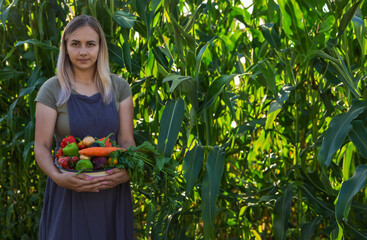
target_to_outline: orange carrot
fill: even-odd
[[[112,143],[111,144],[109,137],[105,142],[105,146],[108,147],[112,147],[113,146]],[[106,137],[105,137],[98,139],[98,140],[102,142]]]
[[[110,153],[124,148],[114,147],[88,147],[90,148],[86,148],[79,150],[79,154],[81,155],[90,156],[106,156]]]

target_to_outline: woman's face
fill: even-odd
[[[94,31],[89,25],[84,27],[80,28],[71,34],[67,40],[66,45],[67,53],[73,65],[74,70],[87,71],[91,70],[95,71],[96,62],[98,57],[99,49],[99,37],[96,31]]]

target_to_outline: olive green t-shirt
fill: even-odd
[[[61,87],[60,83],[57,77],[55,76],[46,81],[41,87],[35,100],[37,102],[39,102],[57,111],[57,116],[54,134],[56,139],[56,143],[60,143],[65,136],[70,135],[70,131],[68,109],[67,102],[60,106],[56,105]],[[114,93],[114,101],[118,112],[119,108],[119,103],[127,98],[132,94],[130,87],[128,83],[125,79],[121,78],[116,75],[111,75],[112,85]],[[72,90],[72,94],[80,94],[73,90]]]

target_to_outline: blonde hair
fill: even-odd
[[[67,54],[67,50],[66,43],[71,34],[82,27],[89,26],[96,31],[99,37],[99,50],[96,64],[97,64],[94,80],[98,91],[101,95],[105,104],[110,103],[112,99],[112,86],[109,67],[108,52],[107,44],[103,30],[97,19],[91,16],[83,15],[74,18],[67,24],[62,35],[60,46],[60,51],[57,64],[57,74],[61,87],[57,102],[57,107],[67,102],[72,92],[72,82],[74,79],[72,64]]]

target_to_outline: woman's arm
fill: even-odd
[[[131,96],[120,102],[119,109],[119,130],[117,138],[119,146],[120,146],[126,149],[130,147],[130,146],[135,147],[134,134],[134,128],[133,124],[134,112],[132,96]]]
[[[131,96],[121,102],[119,106],[119,129],[117,139],[118,145],[126,149],[130,147],[130,146],[135,147],[135,144],[133,130],[134,130],[133,126],[133,122],[134,110],[133,105],[132,96]],[[127,173],[125,169],[114,168],[106,172],[109,174],[105,179],[107,182],[106,188],[111,188],[116,186],[119,184],[124,183],[128,181],[130,177]]]
[[[51,154],[53,138],[54,131],[56,122],[57,115],[57,111],[41,103],[37,102],[36,107],[36,115],[35,138],[35,143],[34,147],[35,157],[38,164],[42,171],[55,181],[59,186],[80,192],[85,191],[94,192],[98,192],[98,188],[100,190],[105,183],[103,178],[97,178],[89,179],[85,174],[80,174],[77,176],[73,173],[61,173],[57,167],[53,164],[53,158]]]

